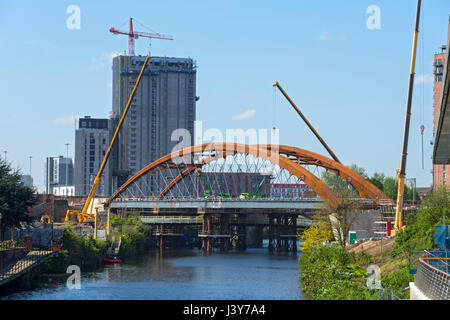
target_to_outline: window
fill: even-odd
[[[436,82],[442,82],[442,75],[437,75],[436,78]]]

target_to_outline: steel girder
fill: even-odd
[[[109,198],[105,204],[107,206],[132,184],[146,174],[153,171],[159,170],[163,167],[172,167],[172,164],[180,164],[186,168],[164,189],[162,193],[166,192],[188,174],[196,168],[219,158],[238,153],[252,155],[271,162],[278,165],[306,183],[315,192],[335,211],[343,201],[325,184],[313,174],[297,163],[285,156],[279,153],[275,146],[253,145],[249,145],[234,143],[207,143],[201,145],[191,146],[171,153],[160,158],[146,166],[139,171],[126,182]],[[183,160],[193,159],[195,154],[208,152],[215,153],[208,158],[204,159],[201,164],[189,163],[183,163]]]

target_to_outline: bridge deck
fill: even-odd
[[[26,256],[19,260],[14,264],[0,271],[0,286],[5,284],[30,271],[34,268],[41,264],[56,254],[56,252],[48,250],[32,250],[27,253]]]
[[[110,208],[123,209],[196,209],[200,210],[229,209],[254,209],[293,210],[317,210],[324,203],[322,200],[312,199],[295,200],[289,199],[247,199],[243,200],[237,199],[178,199],[168,200],[146,199],[128,199],[124,201],[117,201],[120,199],[117,199],[110,204]]]
[[[141,219],[143,223],[148,224],[158,225],[167,224],[196,224],[201,225],[203,221],[203,217],[200,215],[196,216],[142,216]],[[269,226],[269,219],[266,217],[246,217],[244,218],[230,219],[230,224],[243,225],[256,225]],[[304,218],[298,217],[297,220],[297,227],[306,227],[312,225],[312,220]]]

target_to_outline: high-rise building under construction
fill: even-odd
[[[446,60],[448,47],[442,45],[441,52],[434,55],[434,93],[433,119],[434,127],[433,134],[434,136],[438,125],[440,106],[441,99],[442,93],[442,87],[444,76],[444,67]],[[433,185],[435,188],[440,186],[444,186],[450,189],[450,165],[437,164],[433,164]]]
[[[124,122],[111,156],[112,189],[115,190],[123,184],[131,175],[158,158],[173,151],[182,139],[172,135],[176,129],[186,129],[190,134],[190,140],[182,142],[190,146],[194,141],[194,125],[196,110],[196,68],[194,60],[186,58],[152,57],[144,72],[139,85]],[[109,129],[114,131],[125,108],[144,61],[145,56],[118,56],[113,59],[112,128]]]

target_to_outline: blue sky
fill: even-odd
[[[28,156],[32,156],[32,173],[36,186],[42,189],[45,157],[67,154],[65,143],[70,142],[69,156],[73,156],[74,130],[73,118],[77,116],[108,117],[111,107],[111,56],[128,50],[127,37],[113,35],[108,31],[111,26],[127,30],[126,20],[131,16],[158,33],[173,35],[174,41],[152,40],[152,55],[195,58],[197,66],[197,119],[203,121],[203,129],[218,128],[224,132],[228,128],[280,128],[280,142],[325,154],[324,149],[284,99],[271,85],[278,80],[344,164],[354,163],[365,168],[368,173],[381,172],[392,177],[400,162],[416,0],[291,1],[71,1],[0,1],[0,36],[2,43],[0,90],[0,157],[7,151],[7,159],[26,173],[30,172]],[[446,42],[450,5],[448,0],[424,1],[416,72],[416,77],[407,168],[407,177],[416,177],[418,186],[431,185],[432,100],[433,96],[432,75],[433,54]],[[381,8],[381,30],[370,30],[366,27],[367,9],[372,4]],[[81,11],[81,28],[70,30],[65,25],[70,14],[65,11],[69,5],[78,5]],[[425,126],[425,170],[421,170],[421,149],[419,127],[422,122]],[[149,39],[136,39],[136,54],[148,54]],[[149,31],[137,23],[135,30]]]

